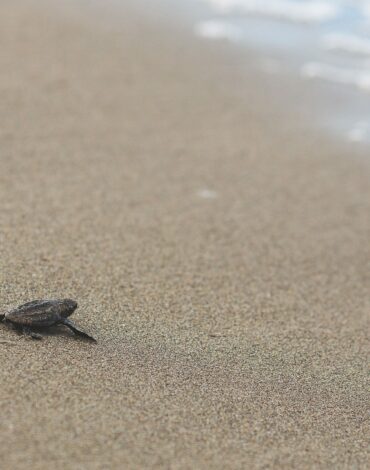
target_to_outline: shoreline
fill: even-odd
[[[1,311],[35,298],[72,297],[80,303],[73,320],[99,340],[96,347],[74,339],[68,332],[53,332],[37,344],[1,327],[1,395],[3,415],[0,425],[1,459],[5,468],[48,468],[52,462],[57,468],[228,468],[367,468],[368,371],[368,245],[370,197],[369,165],[364,152],[306,126],[306,116],[315,115],[312,94],[292,85],[292,100],[302,99],[303,112],[299,116],[278,92],[279,82],[266,80],[251,67],[236,68],[241,53],[226,46],[205,43],[154,20],[150,10],[141,16],[139,7],[128,1],[121,18],[85,4],[17,0],[4,2],[0,19],[2,42],[0,89],[4,98],[3,110],[0,233]]]

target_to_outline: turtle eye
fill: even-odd
[[[73,312],[77,307],[78,306],[77,302],[71,299],[66,299],[65,302],[67,306],[69,311]]]

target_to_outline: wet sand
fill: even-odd
[[[158,468],[184,469],[205,468],[368,468],[369,350],[370,168],[365,153],[310,130],[277,93],[278,87],[246,67],[242,71],[236,65],[240,58],[225,46],[203,43],[179,31],[154,10],[144,14],[126,1],[122,17],[85,2],[6,1],[0,7],[1,170],[0,175],[0,294],[2,311],[35,298],[72,297],[80,303],[73,320],[99,339],[97,346],[77,339],[66,330],[54,330],[41,342],[31,341],[0,325],[1,381],[0,459],[2,468],[23,469],[61,468],[65,469]],[[292,93],[309,115],[311,99],[292,87]]]

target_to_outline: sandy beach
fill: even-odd
[[[369,355],[370,165],[366,153],[304,125],[313,111],[312,97],[292,85],[291,100],[300,99],[306,116],[294,114],[278,86],[247,67],[238,68],[239,52],[189,36],[155,8],[143,12],[138,3],[126,1],[118,13],[86,1],[4,0],[0,7],[0,143],[0,308],[1,312],[33,299],[71,297],[80,303],[73,320],[97,338],[97,345],[82,341],[63,328],[52,330],[41,342],[28,339],[0,324],[1,382],[0,459],[3,469],[248,469],[369,469]]]

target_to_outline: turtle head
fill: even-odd
[[[70,316],[76,309],[78,306],[77,302],[71,299],[63,299],[61,302],[61,308],[60,313],[61,317],[66,318]]]

